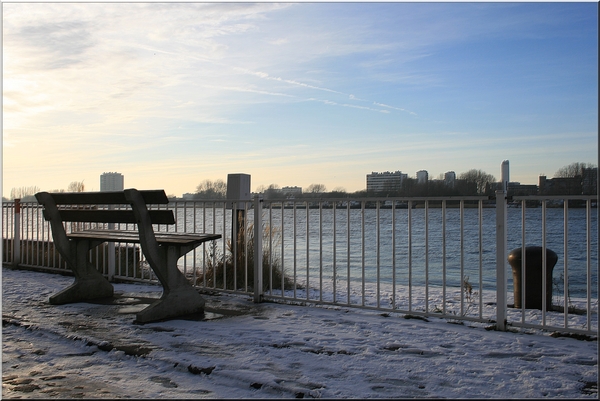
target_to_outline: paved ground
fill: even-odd
[[[47,304],[47,295],[54,290],[30,300],[6,297],[3,303],[2,336],[2,398],[143,398],[152,393],[159,395],[168,390],[171,397],[177,396],[178,381],[182,378],[211,374],[211,367],[171,366],[165,369],[159,361],[153,364],[143,357],[161,346],[161,342],[147,341],[148,333],[170,332],[176,338],[175,329],[154,325],[138,325],[133,323],[136,312],[146,307],[160,295],[160,288],[150,286],[150,293],[116,293],[114,299],[58,306]],[[198,316],[189,316],[182,320],[205,321],[223,319],[233,316],[253,315],[260,319],[265,309],[263,305],[256,305],[243,298],[224,299],[217,296],[205,296],[207,303],[205,314]],[[190,390],[188,384],[181,398],[212,398],[219,397],[212,390],[200,387]],[[91,374],[95,367],[111,365],[109,377]],[[137,387],[127,384],[137,380],[146,381],[146,389],[142,395]],[[57,280],[64,284],[73,280],[69,277],[51,276],[53,281]],[[135,363],[136,357],[142,357],[145,363]],[[114,362],[121,355],[122,363]],[[15,283],[5,281],[3,285],[10,285]],[[133,360],[135,371],[131,372]]]
[[[48,296],[70,284],[73,278],[56,275],[3,269],[2,327],[3,356],[2,360],[3,398],[280,398],[311,397],[342,398],[515,398],[564,397],[597,399],[597,343],[566,338],[489,331],[479,327],[451,324],[442,319],[409,319],[405,316],[342,308],[327,308],[266,303],[254,304],[250,298],[225,295],[206,295],[207,306],[205,315],[143,325],[133,324],[135,314],[160,295],[161,287],[126,284],[115,284],[116,297],[110,301],[55,305],[47,303]]]

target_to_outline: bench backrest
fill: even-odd
[[[102,192],[84,192],[56,193],[40,192],[35,195],[39,203],[44,206],[43,215],[47,221],[58,219],[63,222],[86,222],[109,223],[136,223],[137,221],[132,209],[125,209],[113,210],[92,208],[96,205],[130,205],[124,191],[104,191]],[[169,202],[164,190],[139,190],[146,205],[155,205],[168,204]],[[164,209],[162,210],[148,210],[152,224],[175,224],[173,211]]]

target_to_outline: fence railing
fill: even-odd
[[[251,295],[256,300],[351,307],[490,324],[501,330],[510,326],[592,334],[598,331],[598,264],[596,196],[575,196],[517,197],[507,200],[504,192],[498,191],[494,200],[487,197],[447,197],[335,199],[319,198],[309,199],[265,200],[257,196],[251,201],[174,201],[169,206],[176,214],[176,226],[156,226],[155,230],[220,233],[223,239],[202,246],[180,259],[180,268],[198,289]],[[51,231],[36,202],[2,204],[3,263],[51,271],[69,271],[53,245]],[[543,293],[552,292],[552,307],[538,310],[514,307],[513,277],[506,258],[510,249],[537,245],[555,251],[559,257],[550,289],[544,284]],[[152,282],[156,280],[137,244],[120,244],[100,246],[90,254],[90,261],[111,280]],[[523,290],[526,282],[525,269],[521,269]]]

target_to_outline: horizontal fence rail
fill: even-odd
[[[528,196],[507,198],[501,191],[494,200],[484,197],[451,197],[332,199],[327,198],[267,200],[257,196],[252,201],[173,201],[167,207],[175,212],[177,224],[170,226],[154,226],[157,231],[219,233],[223,238],[203,245],[180,259],[179,267],[192,283],[201,290],[251,295],[255,300],[352,307],[497,325],[501,330],[509,326],[592,334],[598,331],[598,313],[597,196]],[[51,231],[37,202],[4,202],[2,209],[3,263],[55,272],[69,272],[68,267],[54,248]],[[513,274],[506,258],[511,249],[538,245],[559,255],[549,286],[543,285],[543,294],[552,293],[552,305],[538,310],[515,308]],[[90,261],[112,281],[157,282],[138,244],[105,244],[90,252]],[[67,231],[89,227],[105,228],[109,225],[67,223]],[[526,269],[521,269],[522,297],[526,295]],[[116,229],[133,229],[134,225],[116,224]]]

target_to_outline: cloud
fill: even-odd
[[[378,106],[396,110],[406,112],[412,115],[417,115],[417,114],[411,111],[406,110],[406,109],[395,107],[388,105],[376,102],[373,103],[373,104]]]
[[[245,87],[220,86],[218,89],[229,91],[243,92],[254,93],[271,96],[278,96],[294,98],[298,96],[279,92],[273,92],[251,88]]]
[[[309,89],[328,92],[337,94],[346,95],[342,92],[323,87],[319,87],[295,80],[290,79],[286,79],[279,77],[274,77],[269,74],[265,72],[259,71],[251,71],[247,69],[239,68],[235,68],[235,70],[267,80],[275,81],[289,84],[293,86],[297,86]]]
[[[289,84],[294,86],[298,86],[304,88],[327,92],[344,96],[344,97],[355,101],[370,102],[370,101],[356,97],[355,95],[342,92],[324,87],[307,84],[293,79],[286,79],[279,77],[271,77],[267,72],[251,71],[244,69],[238,69],[246,74],[256,76],[262,79],[270,80]],[[391,113],[387,110],[374,109],[370,107],[338,102],[313,98],[308,98],[309,101],[317,101],[326,104],[372,111],[380,112],[386,114]],[[372,102],[372,104],[390,109],[406,112],[412,115],[416,115],[416,113],[400,108],[395,107],[376,102]]]

